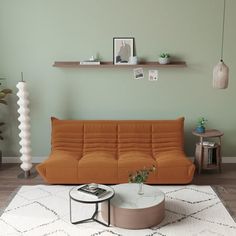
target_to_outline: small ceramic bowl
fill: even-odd
[[[96,183],[92,183],[88,185],[89,189],[93,190],[94,189],[98,188],[98,184]]]

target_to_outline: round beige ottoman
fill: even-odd
[[[113,186],[115,192],[115,196],[111,200],[110,212],[110,216],[111,224],[117,227],[131,229],[141,229],[151,227],[159,224],[163,220],[165,213],[165,197],[164,193],[159,190],[155,187],[147,185],[143,185],[144,192],[143,196],[138,194],[138,184],[128,183],[130,184],[121,184]],[[101,206],[101,211],[103,219],[106,221],[108,220],[108,207],[107,202],[103,202]]]

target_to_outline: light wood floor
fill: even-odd
[[[236,164],[223,164],[222,173],[220,174],[216,171],[204,172],[200,175],[196,174],[192,183],[198,185],[217,185],[218,187],[217,189],[220,196],[230,209],[233,216],[236,217]],[[22,179],[16,178],[21,172],[19,164],[2,164],[0,167],[0,208],[4,206],[7,200],[14,190],[22,185],[28,185],[45,184],[39,175],[33,178],[27,179]],[[35,170],[33,168],[32,173],[35,173]]]

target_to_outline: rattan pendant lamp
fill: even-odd
[[[213,88],[222,89],[226,89],[228,86],[229,74],[229,70],[228,66],[224,63],[223,58],[224,40],[224,36],[225,18],[226,0],[222,0],[224,1],[223,8],[223,14],[222,31],[221,50],[221,58],[219,63],[214,67],[213,72]]]

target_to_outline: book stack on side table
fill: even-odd
[[[78,188],[78,191],[82,192],[80,193],[89,194],[87,195],[92,196],[98,199],[105,196],[105,195],[109,193],[109,191],[107,191],[107,190],[100,187],[96,187],[90,188],[92,187],[88,184],[84,185],[82,187]]]
[[[203,142],[203,166],[201,167],[206,168],[219,164],[217,162],[217,153],[219,146],[217,143],[211,142]],[[200,159],[201,145],[202,144],[198,143],[196,145],[196,153],[195,155],[199,162],[200,162]]]

